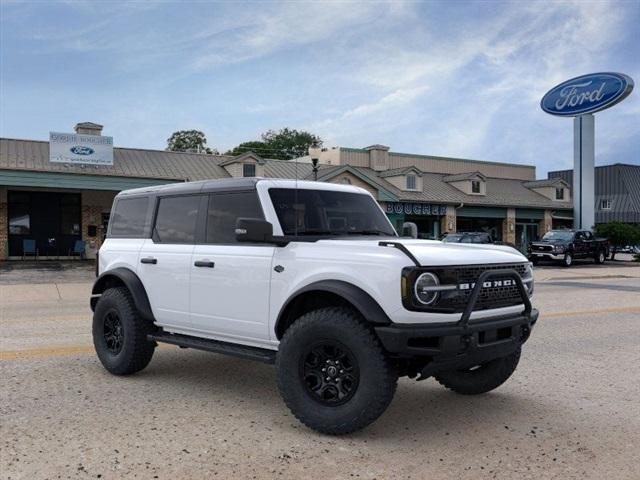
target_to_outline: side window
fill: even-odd
[[[264,218],[259,202],[256,191],[249,192],[210,194],[207,218],[206,237],[206,243],[211,244],[232,244],[236,243],[235,232],[236,222],[239,217],[252,218]]]
[[[155,242],[162,243],[185,244],[194,243],[199,204],[201,196],[197,195],[191,195],[187,196],[167,197],[159,199],[158,208],[153,236]]]
[[[111,216],[110,221],[111,224],[109,232],[109,236],[117,237],[140,238],[147,236],[147,227],[146,223],[149,204],[149,197],[137,197],[139,198],[120,199],[116,202],[114,211]]]

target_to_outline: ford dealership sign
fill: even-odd
[[[113,165],[113,138],[107,136],[80,134],[50,132],[49,149],[49,161],[55,163],[81,164],[100,165]]]
[[[610,107],[621,101],[631,93],[634,85],[633,80],[625,74],[604,72],[585,75],[568,80],[558,85],[547,92],[541,100],[541,108],[549,114],[561,116],[576,116],[596,112]]]

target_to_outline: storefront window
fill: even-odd
[[[30,199],[28,194],[20,192],[11,192],[8,199],[9,201],[9,233],[15,235],[26,235],[30,234],[31,228],[30,203]]]
[[[14,204],[12,206],[9,221],[9,233],[17,235],[26,235],[30,233],[30,217],[27,205]]]

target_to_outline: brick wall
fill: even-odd
[[[86,244],[86,248],[87,258],[95,258],[96,251],[101,247],[103,233],[102,228],[102,214],[106,212],[110,212],[116,192],[91,191],[87,190],[82,192],[82,208],[81,212],[82,218],[82,239]],[[97,229],[95,237],[90,237],[88,233],[90,225],[95,225]]]
[[[516,244],[515,222],[516,224],[516,213],[515,208],[507,208],[507,218],[503,220],[502,231],[502,240],[509,243]]]
[[[544,215],[544,219],[540,220],[539,224],[538,233],[539,237],[541,237],[546,233],[551,230],[552,230],[552,226],[553,222],[552,215],[550,210],[545,210]]]
[[[448,233],[455,233],[457,230],[457,225],[456,218],[457,220],[456,211],[456,207],[448,204],[445,216],[441,217],[441,234]]]

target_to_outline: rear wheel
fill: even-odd
[[[154,353],[155,343],[147,340],[147,336],[151,331],[153,327],[151,323],[141,318],[138,313],[129,291],[123,287],[107,289],[101,296],[95,308],[92,331],[95,350],[103,366],[111,373],[118,375],[128,375],[144,369],[150,361]]]
[[[521,352],[519,347],[515,352],[507,356],[490,361],[484,364],[467,369],[442,372],[436,375],[435,378],[438,382],[447,388],[457,393],[467,395],[473,395],[485,393],[495,389],[504,383],[514,372],[518,364]]]
[[[337,435],[349,433],[363,428],[373,422],[386,410],[394,395],[398,376],[371,330],[361,322],[354,311],[344,308],[323,308],[308,313],[297,319],[285,333],[280,344],[276,364],[279,390],[285,402],[296,418],[309,427],[323,433]]]

